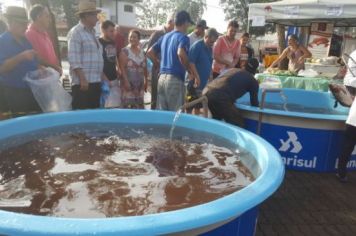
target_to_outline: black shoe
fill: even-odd
[[[343,176],[343,178],[338,172],[336,175],[337,179],[338,177],[339,182],[343,183],[347,183],[348,181],[348,180],[347,176]]]

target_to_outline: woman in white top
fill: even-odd
[[[120,68],[122,72],[121,84],[122,94],[122,106],[125,108],[129,108],[144,109],[144,93],[147,89],[147,78],[148,74],[147,70],[146,57],[143,51],[140,46],[140,32],[136,30],[132,30],[129,34],[129,44],[127,47],[123,48],[120,54],[119,61]]]
[[[248,46],[248,43],[250,39],[250,37],[249,33],[244,33],[241,38],[240,41],[241,45],[240,52],[240,57],[239,61],[236,66],[236,68],[239,68],[244,69],[247,64],[247,61],[252,58],[254,57],[254,52],[252,48]]]

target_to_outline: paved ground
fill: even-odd
[[[356,172],[349,173],[349,183],[339,183],[334,174],[329,173],[325,174],[309,173],[305,173],[293,171],[287,171],[284,182],[277,192],[261,206],[256,236],[271,236],[275,235],[282,236],[299,235],[316,236],[327,236],[331,235],[340,236],[356,236]]]

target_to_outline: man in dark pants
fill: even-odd
[[[147,49],[148,50],[163,36],[167,33],[171,32],[174,28],[174,14],[171,14],[167,19],[166,25],[164,26],[162,30],[155,31],[150,37],[149,40],[148,44]],[[159,69],[156,65],[152,68],[151,77],[151,109],[156,109],[157,101],[157,90],[159,73]]]
[[[259,64],[256,58],[250,58],[244,70],[231,69],[227,72],[211,82],[207,86],[203,93],[207,96],[208,100],[208,106],[213,118],[219,120],[224,120],[229,123],[242,127],[243,125],[243,120],[238,110],[235,105],[235,101],[249,91],[250,95],[250,102],[252,106],[258,106],[258,94],[259,86],[257,81],[254,77]]]
[[[338,170],[337,177],[339,178],[340,182],[347,182],[347,164],[351,156],[356,144],[356,104],[355,99],[350,109],[348,118],[346,122],[346,129],[344,133],[344,137],[342,149],[338,164]]]
[[[102,47],[95,35],[95,27],[98,20],[97,15],[100,11],[96,6],[95,2],[87,1],[80,1],[76,15],[78,15],[81,21],[68,32],[68,59],[70,66],[70,74],[72,81],[72,95],[73,99],[72,103],[73,109],[92,109],[100,107],[101,85],[101,80],[107,79],[106,78],[103,72],[104,61],[102,54]]]

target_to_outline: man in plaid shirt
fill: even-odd
[[[96,6],[94,2],[88,1],[81,1],[79,4],[79,9],[77,13],[80,19],[80,23],[73,27],[68,34],[68,59],[70,66],[70,74],[72,81],[72,92],[73,100],[72,105],[73,109],[91,109],[100,107],[101,85],[101,81],[105,76],[103,73],[103,66],[104,64],[102,54],[102,47],[95,35],[95,28],[97,21],[97,15],[100,11]]]

